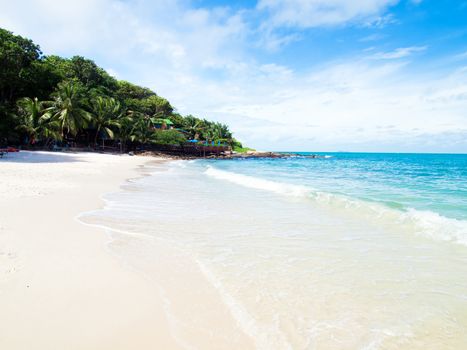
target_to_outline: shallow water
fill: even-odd
[[[174,162],[154,166],[150,175],[128,183],[121,192],[107,195],[105,209],[87,214],[81,218],[85,222],[102,225],[123,232],[141,234],[155,239],[152,243],[142,239],[140,249],[129,252],[136,259],[149,259],[152,253],[151,245],[162,241],[193,257],[209,280],[217,289],[241,328],[254,338],[258,349],[467,349],[467,156],[332,154],[333,158],[315,159]]]

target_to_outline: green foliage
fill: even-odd
[[[140,113],[133,114],[134,123],[134,127],[132,137],[133,135],[133,139],[143,144],[147,144],[152,142],[154,136],[154,132],[155,132],[153,127],[154,123],[153,119],[147,116]]]
[[[7,139],[18,141],[20,137],[17,128],[19,124],[18,118],[15,117],[16,105],[16,100],[20,97],[28,95],[32,89],[30,76],[31,76],[30,70],[32,65],[41,58],[42,53],[39,46],[35,45],[31,40],[23,38],[8,31],[0,28],[0,142],[5,144]]]
[[[191,139],[198,140],[203,129],[204,128],[203,121],[191,115],[188,115],[185,119],[183,124],[183,128],[189,135]]]
[[[118,81],[117,84],[116,94],[121,100],[125,101],[134,99],[139,100],[147,98],[151,96],[155,95],[155,93],[149,89],[135,85],[126,81]]]
[[[148,97],[140,99],[128,99],[124,100],[125,106],[131,110],[135,110],[149,116],[160,117],[167,117],[171,115],[173,108],[167,100],[154,94]]]
[[[121,149],[122,150],[126,149],[126,145],[129,141],[133,142],[137,140],[138,136],[138,130],[140,122],[141,115],[136,112],[131,111],[127,111],[127,114],[123,115],[122,116],[119,121],[119,126],[117,134],[117,139],[120,141]]]
[[[203,140],[226,143],[233,146],[235,141],[227,125],[202,119],[189,115],[185,117],[175,112],[170,102],[150,89],[115,79],[93,61],[80,56],[65,58],[57,56],[44,56],[37,45],[30,40],[0,28],[0,144],[13,143],[19,144],[26,140],[30,143],[48,144],[52,140],[77,140],[91,144],[92,139],[96,145],[99,139],[114,139],[124,149],[130,143],[134,145],[153,143],[172,145],[181,145],[189,139]]]
[[[245,147],[242,144],[242,143],[235,139],[232,139],[232,143],[231,144],[232,150],[238,153],[245,153],[249,151],[254,151],[256,150],[251,148]]]
[[[117,90],[118,86],[117,80],[109,75],[106,71],[96,65],[94,61],[79,56],[75,56],[70,59],[65,59],[58,56],[48,56],[43,60],[43,64],[49,67],[50,72],[61,81],[64,80],[79,82],[80,83],[89,90],[96,89],[103,94],[113,94],[113,91]]]
[[[180,145],[184,144],[187,140],[185,136],[177,130],[172,129],[170,130],[156,130],[153,137],[152,142],[157,143],[155,144],[174,145]]]
[[[45,101],[50,98],[50,94],[55,90],[57,86],[63,79],[61,76],[56,73],[53,66],[45,60],[34,61],[29,68],[24,74],[25,82],[26,86],[21,96],[33,96]]]
[[[206,140],[211,141],[216,141],[232,143],[232,134],[229,129],[227,125],[219,123],[214,123],[206,121],[204,121],[204,122],[206,126],[204,130]]]
[[[18,129],[19,124],[20,126],[20,121],[18,117],[12,110],[10,106],[0,104],[0,146],[5,146],[9,143],[19,143],[21,140],[21,134]]]
[[[52,94],[53,100],[49,111],[52,115],[52,118],[58,121],[60,126],[60,130],[62,137],[67,135],[76,136],[79,131],[87,126],[91,119],[90,113],[86,111],[85,106],[86,102],[84,93],[85,89],[80,84],[71,82],[61,82],[58,86],[56,91]]]
[[[117,129],[120,128],[120,124],[119,120],[123,117],[123,111],[120,103],[113,98],[108,98],[99,96],[92,100],[91,104],[92,114],[92,118],[91,122],[95,129],[95,136],[94,143],[96,143],[100,132],[102,129],[110,139],[114,139],[114,134],[113,129]]]
[[[244,148],[243,147],[242,143],[235,139],[232,140],[232,145],[233,149],[237,148],[238,149]]]
[[[17,130],[27,135],[29,144],[33,144],[37,141],[46,140],[53,138],[58,139],[62,138],[59,132],[59,123],[51,117],[50,111],[46,108],[46,102],[42,102],[35,98],[33,99],[26,97],[17,101],[18,111],[18,116],[22,122],[17,126]]]
[[[246,153],[250,151],[254,151],[256,150],[251,148],[245,147],[233,147],[232,151],[239,153]]]
[[[232,133],[227,125],[221,123],[208,121],[208,120],[197,118],[191,115],[184,118],[182,125],[182,129],[188,134],[191,139],[202,140],[226,143],[231,145],[233,141],[233,137]]]
[[[177,113],[172,113],[169,118],[172,121],[174,128],[183,129],[183,128],[185,124],[185,117]]]
[[[27,81],[28,71],[34,61],[39,60],[42,54],[39,47],[30,40],[14,34],[6,30],[0,28],[0,103],[9,103],[13,102],[20,96],[28,90]]]

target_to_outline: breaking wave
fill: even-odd
[[[208,166],[204,173],[213,178],[230,182],[244,187],[272,192],[281,195],[296,197],[312,200],[320,205],[324,205],[337,210],[345,210],[348,214],[358,215],[361,220],[382,220],[387,224],[399,226],[414,234],[426,236],[436,240],[453,242],[467,246],[467,221],[445,217],[435,212],[418,210],[411,208],[403,208],[402,205],[400,210],[392,208],[382,203],[365,201],[343,195],[320,191],[309,187],[274,181],[217,169],[210,166]]]

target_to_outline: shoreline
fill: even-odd
[[[454,245],[450,242],[441,243],[419,234],[417,228],[399,221],[405,215],[374,215],[371,207],[348,208],[348,202],[330,201],[326,197],[308,198],[307,194],[292,197],[267,180],[275,164],[268,168],[258,161],[253,177],[239,178],[247,181],[230,181],[228,177],[218,177],[212,169],[233,171],[234,180],[247,169],[237,169],[236,164],[196,162],[173,162],[168,170],[143,179],[123,193],[110,197],[109,210],[94,217],[120,230],[145,233],[192,254],[230,308],[230,312],[251,336],[259,349],[307,348],[313,343],[316,348],[337,349],[355,349],[369,347],[377,341],[382,347],[417,348],[423,346],[430,348],[460,348],[466,343],[464,329],[466,312],[462,301],[466,285],[455,284],[465,272],[465,247]],[[163,271],[150,269],[159,265],[155,256],[165,253],[135,239],[132,248],[146,258],[138,267],[147,272],[150,278],[166,283]],[[281,172],[284,180],[293,179],[283,173],[294,168],[286,166]],[[310,325],[328,324],[327,328],[309,329]],[[445,332],[438,325],[448,323],[451,328]],[[178,274],[168,274],[180,282]],[[176,270],[178,257],[171,266]],[[118,219],[128,212],[128,219]],[[193,305],[182,305],[181,311]],[[193,298],[177,298],[177,300],[193,300]],[[394,336],[385,337],[387,331]]]
[[[60,151],[53,151],[41,149],[32,149],[17,150],[23,152],[35,152],[39,153],[44,152],[48,152],[52,154],[96,154],[118,156],[126,156],[128,155],[140,157],[151,157],[166,160],[185,160],[208,159],[224,160],[247,159],[272,159],[303,158],[325,158],[327,157],[317,153],[303,155],[299,152],[284,152],[262,151],[249,151],[242,153],[235,152],[229,153],[212,154],[204,156],[195,155],[191,153],[186,153],[181,150],[177,151],[160,151],[148,150],[132,151],[124,153],[114,152],[108,152],[92,150],[88,150],[78,151],[74,150]]]
[[[174,335],[173,325],[168,318],[165,302],[157,286],[137,269],[108,252],[107,246],[113,244],[114,236],[109,236],[104,229],[83,224],[78,218],[82,213],[103,208],[105,204],[102,196],[120,190],[125,181],[135,178],[138,168],[148,162],[148,158],[81,153],[68,154],[53,152],[20,152],[17,159],[1,160],[0,174],[3,180],[0,189],[4,195],[0,200],[0,322],[0,347],[7,349],[120,349],[149,348],[180,349],[185,347]],[[213,348],[228,339],[213,338]],[[247,337],[242,335],[245,344],[249,344]],[[198,285],[203,285],[204,281],[195,280]],[[185,270],[178,276],[183,279]]]
[[[187,252],[174,246],[163,239],[144,233],[117,229],[110,224],[99,222],[86,222],[86,216],[99,216],[99,211],[105,209],[105,204],[103,208],[81,213],[79,220],[82,224],[105,230],[110,238],[105,247],[109,253],[137,273],[143,276],[159,291],[162,297],[171,335],[182,348],[211,349],[254,349],[256,341],[244,328],[233,314],[230,306],[225,301],[223,296],[197,260]],[[166,171],[167,161],[182,159],[154,158],[148,160],[145,164],[149,166],[140,169],[139,176],[133,179],[139,179],[156,175],[160,171]],[[108,193],[108,195],[127,192],[125,188],[120,187],[119,191]],[[106,205],[110,204],[111,200],[103,198]]]

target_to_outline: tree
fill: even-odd
[[[120,103],[113,98],[108,98],[100,96],[92,100],[92,122],[96,130],[95,135],[94,143],[97,144],[97,140],[100,132],[104,130],[108,137],[112,139],[114,138],[114,131],[111,129],[118,129],[120,126],[120,120],[123,114],[123,112]]]
[[[125,81],[118,81],[115,93],[115,97],[121,100],[126,107],[130,110],[148,115],[148,116],[163,117],[169,117],[172,113],[174,109],[169,102],[169,101],[159,96],[150,89],[138,86]]]
[[[156,95],[152,95],[142,99],[134,99],[126,100],[127,107],[132,110],[137,111],[146,115],[159,118],[167,117],[173,112],[173,108],[167,100],[163,98]]]
[[[75,56],[70,59],[72,76],[70,77],[80,81],[85,87],[90,88],[97,88],[109,92],[117,88],[117,83],[116,79],[111,76],[104,70],[96,65],[94,61],[85,58],[80,56]]]
[[[120,127],[118,134],[118,138],[120,141],[122,146],[122,150],[125,149],[126,143],[129,141],[142,143],[143,144],[151,142],[154,135],[154,119],[139,112],[131,110],[128,110],[126,115],[123,115],[119,121]]]
[[[156,95],[156,93],[147,88],[141,87],[133,84],[126,81],[117,81],[117,88],[116,93],[117,97],[123,101],[137,99],[135,100],[139,100],[147,98],[151,96]]]
[[[178,113],[173,113],[167,118],[170,119],[173,124],[173,127],[183,129],[184,125],[185,118],[183,116]]]
[[[98,95],[113,96],[118,87],[118,83],[116,79],[111,76],[104,70],[96,65],[94,61],[85,58],[80,56],[75,56],[70,59],[67,59],[52,55],[53,56],[48,56],[43,59],[43,65],[49,67],[52,74],[59,79],[56,84],[61,81],[74,81],[80,83],[91,94],[93,92],[94,98]]]
[[[213,124],[214,133],[215,139],[215,141],[226,142],[230,144],[232,143],[232,139],[233,139],[232,133],[229,129],[229,128],[226,124],[218,123],[218,122]]]
[[[58,84],[63,80],[62,76],[58,74],[56,67],[51,64],[46,58],[33,62],[28,69],[23,72],[24,86],[21,91],[21,96],[34,96],[41,100],[49,100],[51,94],[56,88]]]
[[[152,142],[159,144],[170,145],[182,145],[186,142],[186,138],[183,134],[176,130],[172,129],[173,130],[156,130],[152,138]]]
[[[53,138],[58,139],[60,138],[59,127],[58,123],[51,118],[51,115],[48,111],[45,105],[47,103],[39,101],[37,98],[32,99],[27,97],[20,99],[17,103],[19,116],[21,123],[16,129],[27,134],[29,144],[33,144],[37,141],[39,141],[43,138],[48,139]]]
[[[49,110],[52,114],[52,117],[59,122],[61,135],[64,137],[70,135],[75,136],[82,128],[86,127],[91,118],[90,114],[83,108],[85,103],[81,86],[79,84],[71,82],[64,82],[59,84],[57,90],[53,94],[53,100],[52,105]]]
[[[39,46],[35,45],[31,40],[15,35],[11,32],[4,29],[0,28],[0,143],[8,142],[8,140],[12,140],[19,141],[19,136],[17,128],[19,121],[16,115],[16,100],[23,96],[27,96],[32,90],[30,85],[31,79],[27,79],[30,75],[29,71],[33,63],[39,60],[42,55]]]
[[[143,116],[143,117],[138,118],[135,124],[134,133],[134,139],[138,142],[145,144],[152,142],[154,135],[154,126],[155,120],[152,118],[147,116]]]
[[[34,44],[31,40],[16,35],[4,29],[0,29],[0,103],[14,103],[18,97],[22,94],[25,89],[26,82],[24,78],[26,72],[34,61],[37,61],[42,55],[39,46]]]
[[[77,136],[76,141],[94,139],[95,143],[104,131],[110,138],[117,137],[121,142],[123,149],[128,141],[144,143],[155,141],[160,142],[168,142],[172,140],[182,140],[181,134],[176,132],[155,135],[154,123],[165,125],[170,124],[186,133],[191,139],[203,139],[232,142],[232,134],[225,125],[200,119],[190,115],[185,117],[175,112],[170,102],[150,89],[115,79],[93,61],[80,56],[65,58],[57,56],[44,56],[38,45],[27,39],[0,28],[0,144],[21,144],[27,134],[29,142],[50,138],[58,140]]]
[[[216,137],[216,131],[212,124],[205,120],[203,120],[203,124],[205,125],[203,128],[202,134],[204,139],[209,142],[214,140]]]
[[[189,135],[191,139],[197,140],[199,137],[201,133],[203,128],[202,125],[202,121],[199,119],[190,115],[186,117],[185,116],[183,128]]]
[[[128,111],[126,115],[123,115],[119,121],[120,126],[118,132],[118,138],[120,141],[120,148],[121,152],[125,151],[127,142],[130,141],[135,142],[137,135],[136,130],[139,123],[138,119],[143,117],[132,111]]]

